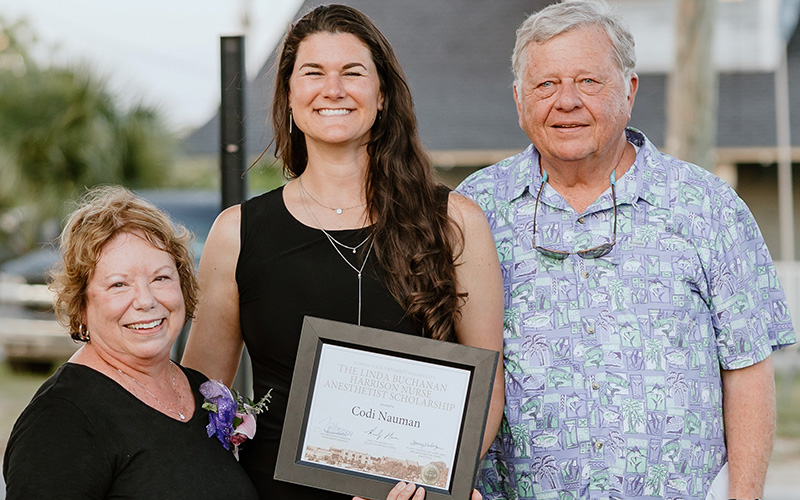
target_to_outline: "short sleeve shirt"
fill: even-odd
[[[765,242],[749,209],[727,184],[699,167],[660,153],[640,131],[627,129],[627,140],[637,148],[635,163],[616,183],[615,201],[610,188],[579,215],[549,183],[543,185],[538,153],[533,144],[521,153],[471,175],[457,190],[478,202],[489,219],[503,271],[505,291],[504,355],[506,379],[506,415],[498,438],[483,463],[478,483],[485,498],[664,498],[703,499],[715,475],[726,461],[720,371],[745,367],[765,359],[774,350],[796,342],[787,303]],[[616,203],[616,242],[610,254],[594,260],[573,255],[558,261],[533,249],[533,234],[537,246],[571,253],[612,241]],[[534,202],[541,186],[539,205]]]

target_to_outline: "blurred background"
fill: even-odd
[[[220,142],[221,36],[240,35],[244,38],[244,138],[238,145],[247,166],[271,143],[271,129],[267,123],[276,49],[287,25],[309,8],[327,2],[295,0],[142,0],[132,3],[91,0],[0,0],[0,451],[15,420],[39,384],[77,348],[53,319],[51,298],[44,284],[47,268],[59,257],[52,246],[70,205],[89,185],[123,183],[158,205],[195,232],[198,258],[209,227],[222,206],[220,168],[224,155]],[[630,25],[636,39],[640,85],[631,122],[662,149],[709,169],[732,185],[753,211],[778,267],[797,326],[800,319],[800,269],[795,260],[795,246],[800,243],[795,220],[800,204],[796,199],[800,145],[800,0],[613,0]],[[368,14],[391,42],[411,84],[422,136],[443,182],[454,186],[473,171],[524,149],[529,141],[518,127],[511,87],[510,57],[516,29],[526,15],[552,2],[548,0],[402,0],[339,0]],[[792,475],[800,469],[800,349],[795,347],[775,354],[779,407],[778,434],[765,497],[778,500],[798,498]],[[270,151],[246,173],[243,196],[249,197],[282,184],[280,169]]]

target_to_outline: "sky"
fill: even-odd
[[[0,15],[8,20],[27,19],[40,41],[34,55],[40,63],[87,63],[107,80],[124,105],[140,101],[158,108],[172,129],[180,132],[202,125],[218,109],[220,97],[219,36],[245,35],[245,55],[248,79],[255,76],[301,5],[303,0],[139,0],[135,2],[112,0],[0,0]],[[246,33],[242,21],[244,11],[249,11],[250,27]]]

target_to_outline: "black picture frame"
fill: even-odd
[[[345,494],[383,500],[398,480],[358,471],[345,470],[302,460],[302,449],[307,430],[310,409],[314,398],[313,390],[323,347],[328,344],[395,357],[406,358],[423,364],[440,365],[469,371],[470,375],[464,404],[461,413],[461,426],[448,489],[425,487],[427,500],[466,500],[470,498],[479,464],[481,445],[499,356],[499,352],[367,327],[306,316],[304,319],[275,471],[275,479]]]

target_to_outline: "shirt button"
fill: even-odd
[[[600,451],[603,447],[603,443],[600,441],[595,441],[594,446],[594,448],[598,451]]]
[[[578,223],[580,224],[584,224],[585,222],[585,218],[583,217],[579,217],[577,220]]]
[[[600,388],[600,384],[598,382],[594,381],[592,384],[592,389],[597,390]]]
[[[589,277],[589,275],[588,271],[582,271],[581,273],[581,277],[585,279]]]
[[[590,326],[587,327],[587,333],[592,334],[596,333],[595,332],[595,327],[590,325]]]

